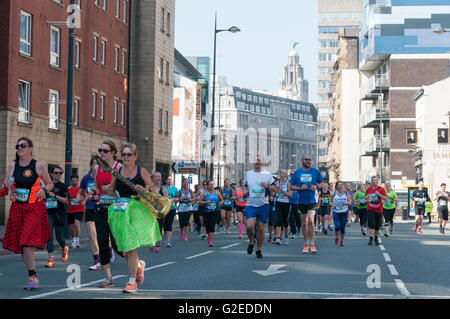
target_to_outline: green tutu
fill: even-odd
[[[156,242],[161,241],[161,236],[159,226],[156,218],[143,203],[132,198],[129,199],[121,198],[116,200],[116,204],[112,204],[108,209],[108,222],[113,236],[116,242],[119,251],[124,252],[130,251],[141,247],[154,246]],[[120,205],[121,200],[124,205]]]

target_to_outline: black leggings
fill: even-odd
[[[276,214],[276,227],[282,227],[287,228],[288,226],[288,220],[290,208],[290,203],[278,202],[278,200],[275,204]]]
[[[393,225],[393,220],[395,212],[395,208],[393,209],[383,209],[383,213],[385,220],[385,224],[388,224]]]
[[[215,233],[215,226],[219,217],[220,212],[218,211],[214,211],[216,212],[205,212],[203,216],[205,228],[207,233]]]
[[[110,263],[110,259],[111,257],[109,249],[109,240],[111,240],[111,246],[116,252],[119,256],[123,257],[123,252],[118,252],[116,243],[114,238],[111,233],[110,227],[108,221],[108,211],[104,208],[99,208],[96,213],[95,218],[95,224],[97,235],[97,240],[99,248],[100,261],[101,265],[105,265]]]
[[[290,206],[289,221],[290,229],[292,234],[297,234],[297,228],[300,229],[301,227],[301,215],[298,211],[298,209],[299,209],[297,204],[291,204]]]
[[[53,253],[54,251],[54,245],[53,241],[54,241],[53,233],[55,233],[57,241],[61,247],[63,249],[66,245],[65,241],[63,237],[64,227],[64,225],[61,225],[57,222],[55,222],[55,218],[56,219],[53,215],[49,214],[48,217],[49,222],[50,226],[50,232],[51,230],[49,242],[48,240],[47,245],[47,252],[49,253]]]
[[[178,212],[179,220],[180,229],[189,225],[189,221],[192,213],[191,209],[190,211],[182,212]]]
[[[359,216],[360,224],[361,227],[367,227],[367,210],[366,208],[362,208],[360,209],[355,207],[355,214],[357,214]]]
[[[368,211],[367,209],[367,216],[369,229],[373,229],[376,231],[378,231],[380,229],[382,221],[382,213],[375,212],[369,209]]]
[[[170,231],[170,232],[172,231],[172,227],[173,223],[176,213],[176,209],[171,209],[167,215],[165,217],[163,226],[165,233]]]

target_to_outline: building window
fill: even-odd
[[[117,47],[115,47],[115,60],[114,69],[117,73],[119,70],[119,48]]]
[[[127,3],[125,0],[123,3],[123,23],[126,23],[127,9]]]
[[[163,112],[162,108],[159,108],[159,115],[158,128],[160,133],[162,133],[162,128],[163,116]]]
[[[123,101],[121,104],[121,125],[124,126],[125,124],[125,104]]]
[[[80,57],[81,43],[79,41],[75,41],[75,67],[76,69],[80,69]]]
[[[169,116],[169,112],[167,111],[165,111],[165,132],[167,135],[168,131],[168,125],[169,119],[168,121]]]
[[[167,60],[166,65],[166,84],[169,85],[170,77],[169,67],[169,63]]]
[[[59,117],[59,92],[54,90],[50,90],[49,93],[49,128],[57,130],[59,127],[59,123],[58,119]]]
[[[100,120],[104,120],[105,110],[105,97],[106,99],[105,95],[101,94],[103,95],[100,95]]]
[[[161,32],[165,32],[164,28],[165,12],[164,8],[161,8],[161,21],[160,28]]]
[[[106,66],[106,40],[103,40],[102,38],[102,46],[101,51],[102,49],[101,53],[102,55],[101,59],[102,58],[101,64],[104,66]]]
[[[50,45],[50,64],[54,66],[59,67],[60,63],[60,29],[56,27],[52,26],[51,28]]]
[[[18,111],[19,109],[18,117],[18,121],[21,122],[26,123],[30,123],[30,82],[28,82],[20,80],[19,82],[18,103]]]
[[[318,87],[319,89],[328,88],[330,87],[330,81],[324,80],[319,80],[318,83]]]
[[[120,0],[116,0],[116,18],[119,19],[120,19]]]
[[[79,100],[75,99],[74,101],[73,116],[73,124],[76,126],[78,126],[79,122],[78,123],[79,113]]]
[[[94,5],[99,6],[99,0],[94,0]]]
[[[122,74],[125,75],[125,71],[126,59],[126,51],[122,51]]]
[[[166,20],[166,33],[169,37],[170,35],[170,13],[167,13]]]
[[[96,108],[97,98],[97,94],[96,92],[92,92],[92,110],[91,114],[92,118],[96,118]]]
[[[20,52],[27,55],[31,56],[31,41],[32,21],[32,16],[29,14],[23,11],[21,11],[20,22]]]
[[[107,9],[107,0],[103,0],[103,10],[106,11]]]
[[[159,76],[159,81],[162,82],[163,80],[163,74],[164,62],[163,58],[160,58]]]
[[[113,119],[113,123],[116,124],[118,123],[118,100],[115,99],[114,102],[114,111],[113,109],[114,114]]]
[[[94,35],[93,40],[93,50],[94,48],[93,57],[93,61],[97,62],[98,60],[98,36]]]

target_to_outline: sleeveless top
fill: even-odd
[[[348,205],[344,204],[347,202],[347,192],[344,192],[342,195],[336,192],[334,193],[333,202],[336,207],[332,210],[336,213],[346,213],[348,210]]]
[[[19,161],[16,161],[13,175],[15,184],[14,195],[14,202],[21,203],[34,203],[37,201],[41,201],[41,199],[38,200],[36,196],[40,189],[41,179],[36,170],[36,160],[32,159],[28,165],[24,167],[19,166]]]
[[[223,187],[222,190],[222,195],[224,199],[224,204],[223,202],[222,207],[232,207],[232,200],[230,199],[225,198],[225,196],[233,197],[232,196],[233,189],[230,187],[229,191],[228,189],[227,191],[225,187]]]
[[[276,202],[289,203],[289,197],[283,193],[281,192],[277,192],[275,199]],[[288,181],[285,182],[285,183],[281,185],[281,187],[286,193],[288,190]],[[277,181],[276,184],[276,186],[280,186],[280,181]]]
[[[110,185],[112,176],[111,173],[109,173],[103,172],[99,166],[96,174],[96,178],[97,184],[99,191],[99,195],[101,195],[105,194],[102,190],[102,186]],[[117,169],[119,162],[116,161],[113,167],[113,169]]]
[[[178,207],[178,212],[186,212],[192,210],[192,206],[190,201],[192,198],[192,194],[190,189],[188,189],[188,193],[185,193],[183,189],[180,189],[178,194],[180,199]]]
[[[217,210],[218,206],[219,199],[217,193],[215,189],[213,194],[210,194],[208,190],[206,190],[206,194],[204,200],[205,201],[211,200],[212,201],[204,206],[204,211],[209,212],[213,212]]]
[[[121,198],[122,197],[129,197],[137,195],[137,192],[118,179],[117,178],[116,185],[116,189],[119,193]],[[140,166],[138,166],[138,170],[136,176],[132,178],[126,178],[131,182],[136,185],[140,185],[144,187],[146,186],[145,182],[142,177],[141,174],[141,170]],[[122,166],[119,170],[119,173],[121,173]]]
[[[237,192],[237,196],[239,197],[236,201],[236,205],[241,207],[245,207],[246,205],[246,199],[244,199],[244,194],[241,188],[238,188]]]

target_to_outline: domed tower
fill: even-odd
[[[288,98],[296,99],[301,101],[308,102],[308,95],[309,85],[308,81],[304,79],[304,68],[300,65],[299,56],[295,48],[298,43],[294,43],[292,51],[289,53],[288,62],[284,69],[284,78],[280,80],[279,87],[282,95]]]

